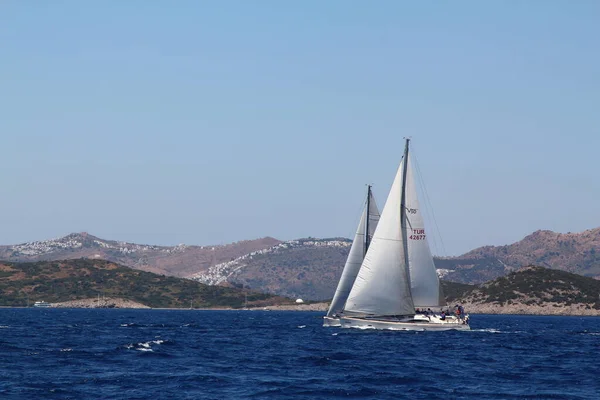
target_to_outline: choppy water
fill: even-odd
[[[150,399],[327,399],[331,398],[416,399],[600,399],[600,318],[511,316],[473,316],[471,332],[414,332],[351,330],[321,327],[321,313],[247,311],[0,309],[0,399]]]

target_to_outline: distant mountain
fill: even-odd
[[[600,279],[600,227],[579,233],[569,233],[565,234],[544,230],[537,231],[527,236],[519,242],[503,246],[486,246],[475,249],[458,257],[440,258],[434,259],[439,274],[446,280],[475,284],[481,283],[507,274],[523,266],[530,265],[540,265],[548,268],[562,270],[593,278]]]
[[[53,303],[63,302],[62,306],[94,307],[97,303],[109,307],[120,303],[156,307],[175,307],[188,308],[192,302],[195,307],[252,307],[295,304],[291,299],[233,287],[209,286],[191,280],[164,276],[133,269],[103,260],[78,259],[62,261],[46,261],[27,263],[0,262],[0,306],[21,306],[41,300]],[[503,277],[478,285],[472,285],[442,281],[447,300],[450,306],[459,302],[471,313],[539,314],[560,315],[600,315],[600,281],[563,271],[534,266],[527,266],[514,271]],[[296,243],[291,252],[300,251],[304,247],[320,248],[325,256],[335,248],[335,240],[323,241],[307,240]],[[104,296],[110,300],[104,301]]]
[[[210,285],[223,284],[227,283],[234,286],[245,287],[269,293],[276,293],[283,296],[315,300],[331,299],[351,245],[351,241],[343,238],[323,239],[306,238],[281,243],[268,249],[257,251],[243,256],[228,262],[216,265],[203,272],[191,276],[190,278]]]
[[[96,259],[105,259],[138,269],[168,275],[190,278],[211,285],[246,287],[256,290],[291,297],[300,297],[306,300],[331,300],[343,268],[351,244],[350,240],[342,238],[322,239],[307,238],[283,242],[269,237],[218,246],[161,246],[141,245],[100,239],[89,234],[81,233],[69,235],[61,239],[28,243],[12,246],[0,246],[0,260],[15,261],[28,261],[85,258]],[[560,234],[548,231],[538,231],[511,245],[481,247],[458,257],[434,258],[441,279],[467,284],[479,284],[505,275],[525,265],[533,264],[572,272],[600,279],[600,228],[579,233]]]
[[[178,307],[189,308],[192,303],[194,307],[243,307],[247,301],[248,306],[263,306],[275,304],[291,304],[292,300],[241,289],[206,285],[186,279],[167,277],[126,267],[104,260],[77,259],[62,261],[47,261],[24,263],[0,262],[0,306],[21,306],[41,300],[52,303],[86,299],[96,299],[96,297],[122,298],[151,307]]]
[[[190,278],[209,285],[225,285],[251,288],[255,290],[308,300],[328,300],[332,298],[343,269],[351,244],[350,240],[345,238],[323,239],[308,238],[284,242],[270,248],[254,252],[224,263],[218,264],[205,271],[189,276]],[[484,282],[506,274],[511,270],[496,259],[485,259],[435,258],[435,262],[440,277],[446,280],[472,284]]]
[[[600,315],[600,281],[595,279],[563,271],[536,266],[526,266],[505,276],[480,285],[476,287],[464,286],[457,289],[449,301],[463,304],[468,311],[482,313],[528,314],[565,315]]]
[[[511,269],[517,268],[532,264],[544,266],[548,268],[564,270],[586,276],[600,278],[600,228],[597,228],[578,233],[558,233],[546,230],[539,230],[527,236],[521,241],[506,246],[486,246],[475,249],[458,258],[478,260],[486,263],[490,260],[496,260]]]
[[[498,259],[493,257],[481,258],[473,258],[461,256],[459,257],[448,257],[440,258],[434,257],[434,263],[437,269],[438,275],[441,278],[450,281],[472,284],[477,284],[491,280],[509,273],[513,268],[508,266]]]
[[[190,277],[204,283],[250,287],[256,290],[288,296],[314,300],[322,300],[331,299],[340,276],[351,244],[350,240],[341,238],[331,239],[317,239],[310,238],[280,243],[268,249],[264,249],[214,266]],[[505,275],[524,265],[543,263],[546,267],[565,270],[593,277],[599,277],[600,266],[600,228],[578,234],[558,234],[547,231],[539,231],[512,245],[496,247],[489,246],[477,249],[458,257],[433,258],[439,275],[443,280],[469,284],[479,284]],[[599,254],[596,258],[596,250]]]
[[[79,258],[104,259],[137,269],[166,275],[183,277],[209,268],[214,265],[231,260],[254,251],[269,248],[282,242],[269,237],[254,240],[242,241],[225,245],[203,246],[189,246],[185,245],[167,246],[143,245],[111,240],[104,240],[84,232],[71,234],[61,238],[6,246],[0,246],[0,260],[18,262],[75,259]]]

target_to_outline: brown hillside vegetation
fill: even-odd
[[[600,281],[587,277],[563,271],[536,266],[527,266],[505,276],[472,288],[466,287],[462,288],[463,293],[456,293],[457,301],[463,303],[471,312],[486,313],[519,314],[570,315],[600,315]]]
[[[283,296],[308,300],[323,300],[332,298],[348,253],[348,247],[323,247],[305,247],[291,248],[273,253],[255,256],[237,273],[230,277],[229,282],[235,285],[248,287],[265,293],[276,293]]]
[[[0,260],[15,262],[25,262],[59,260],[86,258],[95,259],[103,259],[141,270],[172,276],[184,277],[209,268],[212,265],[231,260],[251,252],[268,248],[282,242],[276,239],[268,237],[252,240],[241,241],[225,245],[203,246],[163,246],[145,245],[101,239],[85,232],[71,234],[59,239],[34,242],[8,246],[0,246]]]
[[[79,260],[49,261],[26,263],[0,263],[0,306],[24,306],[28,301],[32,303],[39,300],[54,303],[103,297],[127,299],[147,306],[163,308],[173,307],[188,308],[192,304],[196,307],[242,307],[248,300],[248,306],[261,306],[292,303],[290,299],[241,289],[216,286],[209,286],[190,280],[159,275],[122,266],[103,260],[77,259]]]
[[[509,246],[482,248],[458,257],[434,258],[435,264],[443,280],[471,284],[480,284],[503,276],[525,265],[531,264],[530,260],[550,260],[555,259],[561,262],[546,263],[554,269],[562,269],[563,261],[570,271],[594,277],[599,275],[594,273],[598,266],[596,259],[595,238],[598,234],[598,229],[571,236],[539,232],[530,235],[522,241]],[[275,251],[261,253],[240,261],[237,265],[234,273],[225,277],[229,283],[241,285],[260,291],[312,300],[322,300],[331,299],[341,274],[350,247],[307,246],[303,245],[282,247]],[[313,239],[317,242],[325,243],[327,239]],[[562,249],[562,253],[557,253],[556,246]],[[297,241],[303,244],[304,238]]]
[[[244,241],[222,246],[162,246],[140,245],[100,239],[88,234],[74,234],[57,240],[29,243],[21,245],[0,247],[0,257],[10,261],[67,258],[107,259],[114,262],[166,275],[188,276],[210,272],[209,268],[243,258],[222,274],[220,282],[234,286],[244,286],[258,291],[293,297],[300,297],[306,300],[331,300],[348,254],[350,240],[337,238],[336,241],[346,242],[346,246],[330,245],[331,240],[308,238],[284,243],[272,238]],[[501,277],[525,265],[534,264],[556,269],[561,269],[592,277],[600,277],[600,228],[574,234],[561,234],[548,231],[538,231],[528,236],[521,241],[507,246],[488,246],[476,249],[459,257],[435,258],[435,264],[443,280],[472,284],[479,284]],[[299,244],[288,246],[292,242]]]
[[[529,235],[519,242],[503,246],[487,246],[475,249],[465,254],[459,258],[484,259],[498,259],[509,267],[516,268],[531,264],[540,265],[550,268],[563,270],[586,276],[600,278],[600,227],[579,233],[558,233],[546,230],[539,230]]]

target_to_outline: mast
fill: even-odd
[[[410,138],[405,138],[406,141],[403,159],[404,159],[402,175],[402,180],[400,213],[401,227],[402,242],[404,257],[404,261],[408,285],[408,291],[411,298],[412,298],[409,262],[408,245],[408,239],[406,221],[406,183],[408,162],[409,146]]]
[[[363,256],[366,255],[370,243],[369,228],[370,205],[371,191],[371,185],[368,185],[367,200],[366,204],[365,235],[365,239],[364,252]]]

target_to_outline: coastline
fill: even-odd
[[[557,303],[545,303],[542,305],[530,305],[517,303],[500,305],[496,303],[485,303],[481,304],[475,303],[463,302],[462,304],[467,314],[487,314],[510,315],[534,315],[557,316],[600,316],[600,310],[591,308],[588,304],[574,304],[568,305]]]
[[[83,308],[124,309],[169,310],[208,311],[291,311],[326,312],[329,306],[328,302],[277,305],[243,308],[219,307],[205,307],[183,308],[179,307],[165,308],[161,307],[153,308],[137,302],[121,298],[106,298],[104,299],[87,299],[75,300],[57,303],[51,303],[51,308]],[[473,315],[483,314],[494,315],[528,315],[551,316],[595,316],[600,317],[600,310],[596,310],[585,304],[574,304],[567,306],[563,304],[547,303],[543,305],[510,304],[501,305],[493,303],[480,304],[465,302],[461,303],[467,313]],[[29,308],[24,306],[0,306],[0,308]]]

